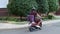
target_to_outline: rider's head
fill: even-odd
[[[36,10],[35,9],[31,9],[30,14],[31,15],[32,15],[36,16],[37,14]]]

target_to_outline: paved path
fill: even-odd
[[[13,24],[5,23],[0,23],[0,29],[9,29],[20,28],[28,27],[28,24],[21,25],[17,24]],[[42,23],[43,25],[46,24],[50,24],[60,22],[60,20],[51,20],[47,21],[43,21]]]
[[[29,28],[18,28],[14,29],[12,26],[13,29],[5,29],[1,30],[0,28],[0,34],[60,34],[60,20],[52,20],[54,21],[51,20],[49,21],[45,21],[43,22],[43,26],[42,30],[37,31],[33,32],[29,32],[28,29]],[[25,24],[24,26],[26,26]],[[11,25],[11,24],[10,23],[10,25]],[[18,24],[18,26],[19,26],[19,25]],[[28,25],[27,24],[27,26],[28,26]],[[14,25],[14,27],[15,27],[15,26]],[[16,27],[17,27],[17,26],[16,25]],[[23,26],[22,25],[22,27],[23,27]]]

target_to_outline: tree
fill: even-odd
[[[37,4],[38,4],[38,8],[39,12],[44,13],[45,13],[49,12],[49,8],[48,1],[46,0],[36,0]]]
[[[47,15],[51,12],[57,11],[59,5],[58,0],[36,0],[37,3],[39,8],[37,9],[42,13],[48,14]]]
[[[49,12],[56,12],[59,6],[59,1],[57,0],[48,0],[49,6]]]
[[[37,10],[38,5],[37,7],[37,4],[35,0],[9,0],[9,2],[7,6],[8,10],[9,10],[9,14],[12,15],[20,16],[20,20],[22,21],[22,17],[25,16],[23,17],[27,16],[27,15],[32,8],[35,7]]]
[[[60,0],[58,0],[59,2],[59,7],[60,5]]]
[[[36,1],[34,0],[10,0],[8,6],[7,6],[10,14],[15,14],[13,15],[22,16],[20,17],[25,16],[29,13],[30,9],[32,9],[32,7],[38,8],[36,7],[38,7]]]

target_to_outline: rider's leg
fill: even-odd
[[[36,27],[40,27],[40,23],[39,21],[36,25]]]
[[[42,27],[42,22],[40,22],[40,27]]]
[[[42,22],[40,21],[38,21],[37,25],[38,27],[42,27]]]

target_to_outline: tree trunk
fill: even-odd
[[[50,15],[49,14],[49,12],[47,12],[46,16]]]
[[[22,16],[20,16],[20,20],[22,21]]]

